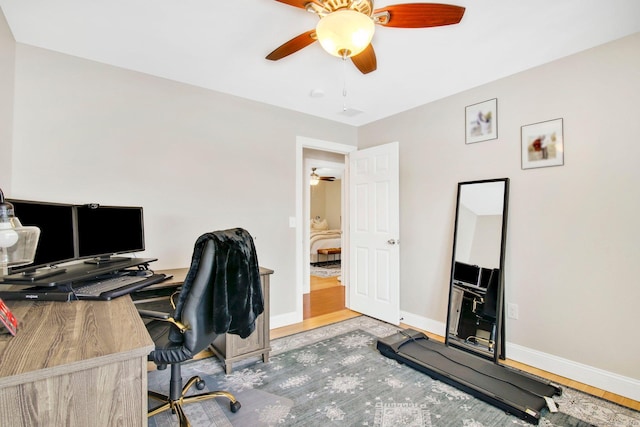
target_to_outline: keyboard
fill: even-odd
[[[166,279],[166,275],[162,274],[153,274],[149,276],[120,275],[103,279],[99,279],[89,283],[74,286],[74,292],[78,299],[98,299],[107,300],[131,293],[137,290],[153,284],[158,283]]]
[[[458,281],[454,281],[453,284],[458,286],[475,290],[482,292],[480,293],[484,293],[486,292],[486,288],[476,285],[464,282]]]

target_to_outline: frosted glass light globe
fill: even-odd
[[[372,19],[368,16],[358,11],[346,9],[342,9],[331,13],[325,17],[321,18],[316,27],[316,34],[319,41],[323,48],[329,53],[335,56],[342,57],[351,57],[359,54],[370,44],[375,30],[375,25]]]
[[[0,248],[7,248],[12,246],[16,244],[18,240],[18,233],[14,231],[9,223],[0,223]]]

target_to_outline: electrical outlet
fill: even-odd
[[[508,318],[510,318],[516,320],[519,318],[519,309],[517,304],[512,303],[508,303],[507,306],[507,314]]]
[[[289,227],[291,228],[295,228],[296,226],[296,218],[294,217],[289,217]]]

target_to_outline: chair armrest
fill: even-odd
[[[161,320],[167,320],[170,318],[170,314],[168,313],[151,310],[139,309],[138,308],[138,312],[140,315],[142,317]]]
[[[161,321],[165,321],[170,323],[177,327],[181,331],[179,332],[184,333],[188,328],[187,326],[176,320],[168,313],[160,312],[151,310],[139,309],[137,310],[141,317],[148,318]]]

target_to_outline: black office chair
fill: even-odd
[[[169,409],[177,415],[181,426],[191,426],[183,410],[183,404],[220,397],[229,399],[231,412],[236,413],[242,405],[230,392],[217,391],[185,396],[194,383],[199,390],[204,389],[206,383],[198,376],[191,377],[183,387],[181,373],[181,363],[192,359],[195,355],[209,346],[217,335],[227,332],[239,335],[244,338],[253,332],[258,315],[264,310],[257,257],[251,236],[242,228],[203,234],[196,242],[190,268],[180,291],[173,315],[146,310],[138,310],[142,316],[154,319],[146,326],[156,346],[147,359],[156,363],[160,370],[171,364],[170,393],[166,396],[149,390],[149,396],[164,403],[148,412],[149,417]]]

